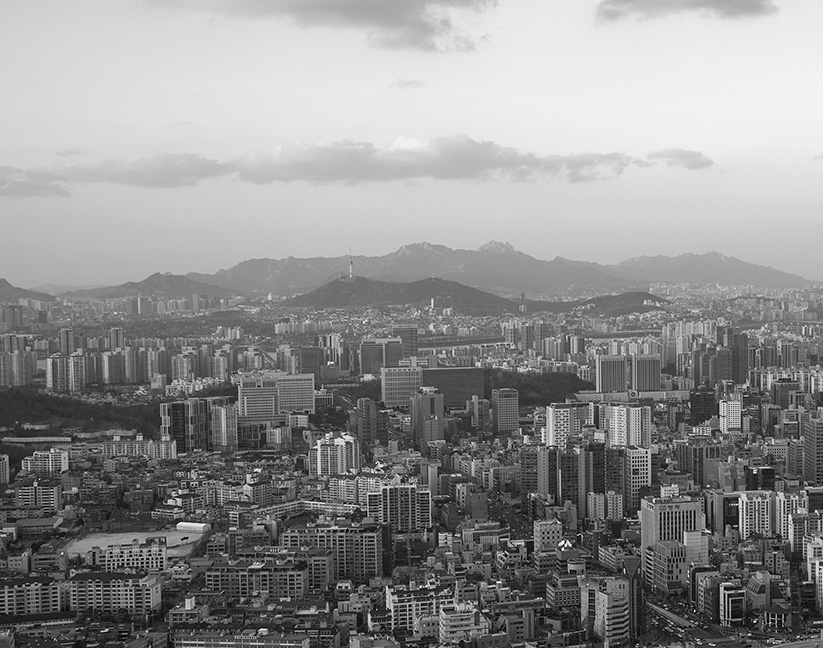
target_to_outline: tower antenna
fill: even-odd
[[[351,253],[351,249],[350,247],[349,258],[349,279],[352,280],[353,278],[353,261]]]

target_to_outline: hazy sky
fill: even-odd
[[[213,272],[249,258],[387,253],[406,243],[424,241],[471,249],[495,238],[545,260],[556,256],[611,263],[633,256],[715,251],[823,280],[819,261],[823,207],[823,100],[819,74],[823,53],[821,0],[479,0],[4,0],[0,5],[0,275],[16,285],[114,283],[141,279],[153,272]]]

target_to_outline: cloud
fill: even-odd
[[[72,157],[77,156],[82,154],[82,149],[78,148],[69,148],[65,149],[62,149],[55,152],[56,155],[60,157]]]
[[[540,156],[490,142],[477,141],[466,136],[455,136],[422,141],[400,138],[388,147],[378,148],[369,142],[335,141],[304,147],[284,149],[274,156],[239,162],[238,176],[241,180],[258,184],[301,181],[319,183],[342,182],[350,183],[377,182],[430,178],[437,180],[485,180],[526,181],[546,177],[562,176],[572,182],[609,178],[620,174],[636,160],[621,153],[560,155]]]
[[[481,14],[495,7],[498,0],[207,0],[147,0],[146,5],[165,8],[205,9],[226,15],[286,19],[302,27],[329,27],[350,29],[364,32],[374,46],[392,49],[402,48],[438,51],[466,51],[475,49],[477,40],[456,25],[455,16],[461,14]]]
[[[398,90],[409,89],[421,89],[426,86],[426,82],[421,80],[411,79],[401,79],[396,80],[389,88]]]
[[[58,196],[65,197],[71,195],[68,191],[57,183],[52,181],[37,179],[24,170],[16,167],[8,166],[0,166],[0,197],[26,198],[31,197],[49,197]]]
[[[687,12],[698,12],[705,15],[731,19],[764,16],[776,13],[779,9],[773,0],[601,0],[597,6],[597,19],[602,22],[615,21],[633,16],[639,18],[655,18]]]
[[[667,166],[672,167],[683,167],[690,170],[698,170],[708,168],[714,165],[714,161],[707,157],[701,152],[675,148],[650,153],[647,157],[651,160],[661,160],[666,162]]]
[[[379,147],[367,141],[335,140],[308,145],[285,147],[271,153],[222,161],[192,153],[169,153],[133,159],[108,159],[96,163],[68,164],[24,169],[10,166],[0,167],[0,195],[24,197],[35,196],[68,196],[73,185],[106,184],[162,189],[194,186],[208,180],[222,179],[262,185],[266,184],[304,182],[316,184],[344,183],[353,184],[429,179],[441,181],[534,181],[547,178],[559,178],[573,183],[614,178],[630,167],[648,167],[650,162],[618,152],[540,155],[487,141],[479,141],[464,135],[422,140],[400,137],[387,146]],[[648,156],[667,160],[669,165],[680,164],[694,168],[702,157],[693,158],[691,152],[675,149]]]

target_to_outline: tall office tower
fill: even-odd
[[[284,423],[289,413],[297,412],[304,413],[314,413],[314,377],[310,374],[287,374],[277,371],[261,371],[239,374],[232,377],[233,382],[238,385],[238,424],[246,424]]]
[[[123,329],[119,327],[113,327],[108,331],[107,340],[107,350],[114,351],[125,347],[125,334]]]
[[[177,449],[179,453],[186,453],[198,450],[205,450],[209,448],[210,435],[209,404],[205,399],[190,399],[160,404],[161,430],[161,436],[166,436],[177,442]]]
[[[627,365],[625,356],[613,355],[598,355],[596,358],[596,391],[601,393],[606,392],[623,392],[627,391]]]
[[[474,367],[450,367],[428,368],[423,367],[422,372],[422,384],[433,386],[443,392],[445,408],[459,408],[475,394],[483,394],[485,390],[484,372],[482,368]]]
[[[715,398],[715,394],[713,390],[702,388],[690,391],[690,417],[689,421],[690,425],[695,426],[705,422],[712,418],[718,412]]]
[[[379,491],[367,493],[367,516],[383,524],[388,524],[393,533],[407,533],[426,529],[432,525],[432,515],[431,494],[428,488],[423,488],[415,484],[398,484],[383,484]]]
[[[407,358],[417,356],[418,352],[418,330],[416,325],[412,324],[405,325],[393,324],[391,327],[391,338],[400,338],[402,342],[402,357]]]
[[[276,376],[278,408],[281,414],[298,413],[315,413],[314,394],[314,377],[310,374],[296,374],[292,375],[280,374]]]
[[[628,644],[631,636],[631,623],[630,584],[628,578],[618,577],[608,577],[600,580],[595,593],[595,611],[593,627],[594,634],[607,646]]]
[[[548,497],[553,504],[559,504],[559,486],[558,482],[559,472],[559,449],[552,447],[539,446],[537,453],[537,492]]]
[[[84,392],[87,384],[86,369],[86,356],[82,353],[73,353],[68,359],[68,391],[73,393]]]
[[[772,382],[771,388],[771,402],[783,409],[788,409],[790,405],[791,392],[800,391],[800,386],[798,381],[787,378],[782,378]]]
[[[524,444],[519,448],[517,464],[520,472],[520,486],[521,494],[524,504],[528,499],[529,495],[538,491],[538,453],[541,446],[534,444]]]
[[[410,399],[411,426],[416,447],[425,452],[429,442],[444,439],[444,401],[443,396],[436,388],[423,386]]]
[[[314,378],[314,385],[319,387],[321,379],[321,368],[324,363],[324,355],[323,350],[319,347],[302,347],[298,349],[298,372],[304,374],[311,374]]]
[[[704,510],[704,500],[699,497],[683,497],[659,498],[646,497],[641,500],[639,513],[641,533],[641,547],[644,577],[647,583],[651,583],[653,576],[652,570],[654,547],[657,542],[677,541],[683,542],[685,532],[705,530],[706,520]]]
[[[403,357],[403,341],[399,338],[366,338],[361,341],[360,348],[360,375],[380,375],[380,369],[384,367],[398,367]]]
[[[688,441],[675,443],[674,454],[681,471],[691,474],[695,484],[706,487],[705,470],[706,461],[722,459],[723,448],[710,437],[691,436]]]
[[[732,346],[733,351],[732,366],[732,377],[736,384],[744,384],[748,381],[749,359],[749,343],[748,336],[743,333],[733,335]]]
[[[361,465],[361,459],[360,446],[356,438],[348,434],[341,434],[329,433],[323,438],[317,440],[309,453],[309,471],[311,476],[326,476],[342,474],[352,471],[359,472]]]
[[[9,455],[5,454],[0,454],[0,484],[6,484],[10,483],[10,460]]]
[[[77,348],[74,331],[70,328],[64,328],[59,330],[58,335],[58,342],[60,354],[64,356],[67,356],[75,352]]]
[[[625,456],[626,470],[624,474],[624,485],[623,489],[624,501],[624,511],[627,515],[633,515],[638,509],[640,505],[640,489],[651,485],[651,450],[647,448],[642,448],[630,446],[625,449]]]
[[[409,399],[422,387],[422,367],[399,367],[387,368],[380,369],[381,381],[381,398],[386,407],[408,407]]]
[[[211,449],[219,451],[235,452],[238,447],[238,422],[237,405],[226,403],[211,406],[210,417]]]
[[[741,541],[748,539],[752,534],[758,534],[769,538],[772,534],[772,493],[767,491],[745,491],[740,493],[738,510],[739,518],[738,526]]]
[[[823,485],[823,419],[810,419],[803,424],[803,478],[807,485]]]
[[[356,408],[356,426],[357,436],[361,449],[369,453],[376,444],[388,447],[388,433],[389,421],[388,412],[381,408],[378,403],[368,398],[357,399]]]
[[[584,457],[577,448],[572,450],[558,450],[558,503],[571,502],[576,508],[578,518],[582,518],[585,514],[587,498],[584,489],[585,482],[584,467]]]
[[[470,412],[471,418],[471,426],[476,430],[483,430],[487,428],[491,425],[491,405],[489,400],[481,398],[475,393],[470,400],[466,400],[466,410]]]
[[[516,389],[508,388],[492,389],[492,414],[493,430],[495,434],[503,434],[513,432],[519,430],[519,395]]]
[[[59,393],[67,392],[69,387],[69,360],[67,356],[59,355],[51,355],[46,362],[46,387],[48,391]]]
[[[587,403],[553,403],[548,406],[546,412],[546,437],[544,441],[549,445],[564,449],[573,438],[581,433],[583,426],[589,419],[589,408]]]
[[[661,383],[661,360],[658,354],[649,354],[647,355],[633,355],[631,359],[631,388],[636,391],[640,392],[647,391],[659,391]]]
[[[720,431],[725,434],[738,433],[742,432],[742,402],[738,399],[722,399],[719,403]]]

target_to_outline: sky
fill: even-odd
[[[615,263],[634,256],[716,252],[823,280],[818,263],[823,215],[823,95],[817,73],[823,52],[821,0],[91,0],[6,0],[0,4],[0,276],[19,286],[117,284],[159,273],[214,272],[247,259],[386,254],[406,244],[423,241],[471,250],[491,240],[506,241],[531,256]]]

